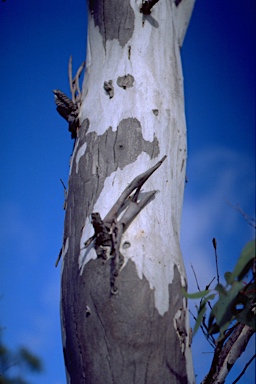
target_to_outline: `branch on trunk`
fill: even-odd
[[[111,285],[111,293],[116,295],[117,291],[115,281],[122,267],[124,259],[120,251],[120,247],[122,236],[131,223],[140,212],[152,199],[156,192],[155,190],[143,193],[139,198],[141,188],[147,180],[160,166],[166,158],[165,155],[161,160],[148,170],[135,178],[125,189],[103,220],[98,212],[91,214],[92,224],[96,233],[85,242],[84,246],[87,247],[94,241],[94,246],[97,256],[101,258],[105,261],[111,258],[113,259],[112,274],[110,281]],[[117,218],[121,215],[120,219]]]
[[[72,76],[72,56],[70,56],[69,63],[68,72],[69,78],[69,82],[72,99],[72,101],[80,107],[81,99],[82,96],[79,84],[79,79],[84,68],[86,63],[85,61],[83,62],[82,63],[78,69],[76,74],[74,78]]]
[[[217,383],[221,384],[225,382],[226,377],[236,361],[241,355],[244,351],[250,339],[254,332],[252,328],[246,325],[239,323],[237,323],[228,339],[224,345],[224,341],[227,339],[223,339],[217,343],[211,367],[209,372],[202,382],[202,384],[212,384]]]
[[[142,4],[141,9],[140,7],[140,12],[144,14],[145,15],[149,15],[151,12],[151,8],[160,0],[145,0],[147,1],[143,1]]]
[[[176,6],[178,7],[182,0],[176,0],[174,1]]]
[[[68,74],[69,72],[69,81],[72,100],[61,91],[59,90],[53,90],[55,97],[55,103],[57,106],[57,110],[60,115],[69,123],[69,130],[71,133],[71,137],[72,139],[77,137],[77,131],[79,127],[79,118],[78,118],[81,102],[81,93],[79,83],[79,79],[85,65],[85,62],[82,63],[77,72],[74,78],[72,78],[72,56],[70,56]]]

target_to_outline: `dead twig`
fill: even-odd
[[[81,92],[79,83],[79,79],[84,68],[86,63],[85,61],[83,62],[82,63],[78,69],[76,74],[74,78],[73,79],[72,70],[72,56],[70,56],[68,68],[69,85],[70,87],[71,95],[73,103],[77,104],[80,103],[81,99]]]
[[[219,276],[218,263],[217,247],[217,242],[215,238],[213,238],[212,241],[215,252],[215,259],[216,265],[217,281],[219,285],[220,282]]]
[[[203,325],[200,325],[200,327],[204,336],[211,346],[213,348],[215,348],[215,340],[213,336],[208,334],[208,329],[205,324],[206,323],[202,322]],[[197,319],[191,311],[190,309],[189,312],[195,321],[197,320]]]
[[[145,0],[147,1],[143,1],[142,4],[141,9],[140,7],[140,12],[144,14],[145,15],[149,15],[151,12],[151,8],[160,0]]]
[[[232,384],[236,384],[244,374],[246,370],[254,359],[256,358],[256,354],[254,354],[251,359],[247,362],[243,370],[242,371]]]
[[[240,212],[249,225],[253,227],[254,228],[256,228],[256,219],[247,215],[238,204],[236,206],[227,201],[227,203],[230,207],[239,212]]]

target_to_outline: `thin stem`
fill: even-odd
[[[216,265],[217,281],[219,285],[220,282],[219,276],[218,263],[217,247],[217,242],[215,238],[212,239],[214,249],[215,251],[215,259]]]
[[[246,370],[251,363],[256,357],[256,354],[254,354],[250,360],[249,360],[240,374],[235,380],[232,384],[233,384],[237,383],[244,374]]]

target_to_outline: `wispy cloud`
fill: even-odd
[[[251,216],[254,212],[254,197],[255,193],[254,164],[246,155],[224,148],[210,148],[189,157],[188,174],[188,184],[186,185],[181,235],[181,245],[188,278],[189,292],[197,292],[194,275],[190,263],[194,267],[201,290],[209,283],[216,274],[214,251],[212,244],[212,238],[216,236],[218,241],[218,246],[220,250],[219,263],[222,267],[220,273],[222,279],[226,270],[232,270],[242,247],[248,239],[253,237],[254,231],[245,221],[241,214],[231,208],[228,202],[234,205],[238,204]],[[202,352],[211,352],[211,348],[199,331],[195,338],[193,349],[195,367],[195,371],[198,376],[197,382],[200,382],[209,369],[212,356]],[[192,311],[196,315],[195,301],[190,300],[189,304]],[[216,279],[211,287],[216,286]]]

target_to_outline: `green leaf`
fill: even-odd
[[[193,299],[197,299],[201,298],[205,296],[210,292],[212,291],[208,290],[201,291],[194,293],[188,293],[184,290],[183,289],[183,294],[186,298]]]
[[[254,332],[256,332],[256,321],[254,313],[251,310],[250,306],[246,307],[245,308],[242,312],[237,315],[236,316],[237,321],[250,327],[253,328]]]
[[[225,289],[221,284],[217,284],[217,286],[215,288],[216,291],[221,295],[227,296],[228,293]]]
[[[194,327],[193,334],[194,335],[195,335],[199,327],[202,322],[203,317],[206,311],[206,305],[208,301],[213,299],[214,298],[216,294],[212,294],[207,297],[204,298],[200,304],[200,307],[199,307],[197,319]]]
[[[231,285],[234,280],[233,275],[233,273],[231,272],[226,272],[224,275],[225,281],[226,279],[227,284]]]
[[[206,311],[206,303],[202,306],[200,306],[200,310],[199,310],[196,322],[194,327],[193,334],[194,335],[195,335],[202,322],[203,317]]]
[[[219,294],[219,299],[215,304],[211,312],[209,320],[209,333],[212,334],[214,328],[216,329],[215,323],[213,321],[215,317],[216,323],[219,328],[220,334],[219,341],[223,338],[225,332],[229,326],[231,322],[235,319],[234,307],[235,299],[238,294],[244,287],[242,282],[234,281],[232,284],[231,288],[227,291],[220,289],[220,285],[217,286]]]
[[[249,289],[247,290],[239,293],[234,301],[232,309],[235,316],[237,320],[238,321],[251,327],[256,331],[255,316],[254,310],[253,308],[253,304],[255,301],[255,286],[252,284],[250,284],[245,287]],[[253,291],[248,290],[251,288]]]
[[[233,280],[237,278],[238,280],[242,280],[245,275],[247,274],[253,263],[253,259],[255,258],[255,240],[253,240],[246,244],[246,245],[243,249],[234,270],[232,274],[232,278]]]
[[[31,371],[35,371],[40,372],[42,369],[42,364],[39,358],[33,354],[27,349],[23,347],[21,349],[20,347],[19,353],[23,362],[26,363],[26,364]]]

